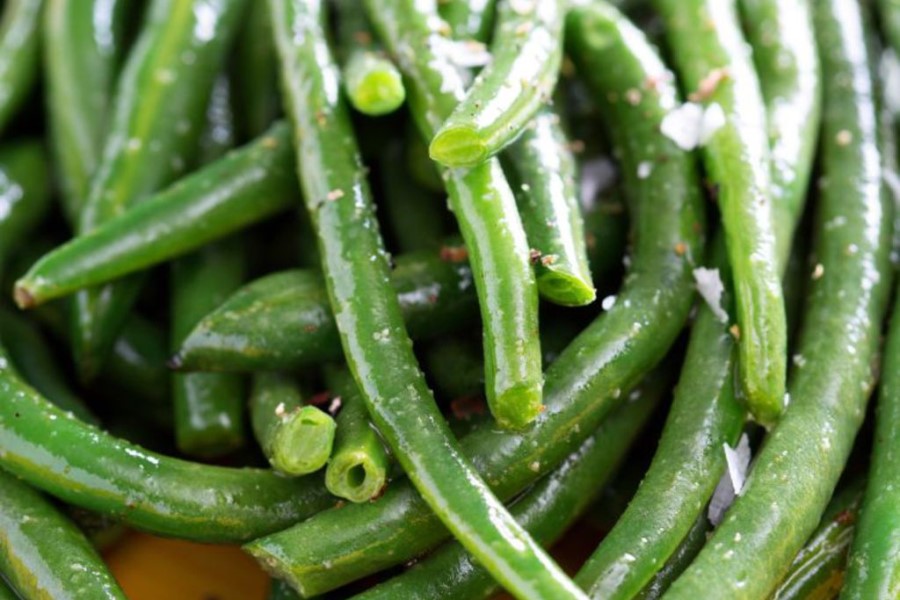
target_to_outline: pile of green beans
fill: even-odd
[[[7,292],[0,297],[0,598],[125,598],[132,592],[105,557],[109,544],[131,544],[127,529],[212,544],[237,544],[270,578],[268,598],[493,598],[503,591],[518,599],[900,599],[900,244],[900,182],[896,136],[900,110],[900,2],[879,0],[10,0],[0,5],[0,279]],[[114,535],[91,535],[89,521],[109,523]],[[611,488],[623,497],[617,508],[602,499]]]

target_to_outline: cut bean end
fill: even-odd
[[[13,294],[16,305],[21,309],[28,309],[33,308],[38,305],[38,300],[31,290],[31,287],[26,280],[19,280],[15,285]]]
[[[576,307],[591,304],[596,298],[596,291],[590,280],[566,270],[547,268],[538,273],[537,280],[538,288],[542,297],[558,305]]]
[[[373,462],[368,454],[363,452],[348,452],[336,457],[330,462],[326,471],[325,483],[328,490],[336,496],[358,503],[369,501],[380,493],[386,482],[386,471]]]
[[[286,417],[275,436],[270,461],[274,468],[288,475],[302,475],[314,472],[325,466],[331,454],[336,428],[333,417],[313,406],[304,406]]]
[[[542,387],[527,384],[523,384],[506,390],[499,394],[490,405],[491,412],[497,422],[502,428],[512,430],[522,430],[532,423],[544,410],[542,402]]]
[[[373,70],[348,94],[355,109],[364,114],[371,116],[380,116],[388,114],[399,108],[405,100],[405,90],[401,77],[397,71]]]
[[[434,138],[429,147],[429,154],[432,159],[449,167],[473,167],[485,161],[488,157],[488,149],[476,130],[470,127],[456,126],[440,130]]]

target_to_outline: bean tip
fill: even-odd
[[[15,285],[13,292],[13,297],[16,304],[20,309],[28,309],[33,308],[36,304],[36,300],[33,294],[29,290],[26,284],[18,281]]]

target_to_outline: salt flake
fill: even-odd
[[[700,267],[693,270],[693,274],[698,291],[719,321],[726,324],[729,320],[727,312],[721,307],[721,299],[724,292],[724,286],[721,280],[720,274],[718,269],[711,269]]]

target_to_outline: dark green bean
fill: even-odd
[[[158,534],[211,542],[234,542],[246,540],[286,527],[331,505],[334,501],[326,492],[320,477],[289,479],[261,469],[238,469],[208,466],[159,455],[114,437],[77,419],[51,404],[17,378],[4,362],[0,366],[0,426],[0,466],[28,482],[70,503],[113,516],[132,526]]]
[[[579,306],[592,303],[596,296],[587,261],[587,250],[584,238],[584,225],[581,212],[576,162],[569,141],[562,129],[559,115],[546,109],[535,117],[516,142],[511,145],[505,155],[515,174],[512,178],[520,214],[532,254],[539,291],[543,297],[555,303],[567,306]]]
[[[257,0],[249,3],[245,20],[237,36],[231,65],[233,97],[235,117],[241,140],[252,140],[262,135],[270,128],[281,112],[278,84],[277,62],[267,2]]]
[[[396,293],[390,286],[388,261],[380,239],[371,198],[347,111],[337,90],[340,83],[322,26],[322,1],[270,0],[287,110],[294,123],[299,174],[307,207],[316,231],[326,284],[347,361],[371,416],[417,490],[443,522],[507,589],[521,597],[583,598],[577,588],[506,511],[462,455],[418,367],[403,321]],[[304,583],[283,570],[279,556],[258,543],[245,547],[269,569],[288,578],[303,595],[308,593]]]
[[[197,155],[199,164],[208,164],[220,158],[234,147],[236,138],[235,123],[235,116],[233,112],[232,89],[229,79],[224,75],[219,75],[215,81],[210,97],[205,116],[205,127],[200,137]]]
[[[542,544],[549,546],[588,508],[605,483],[617,470],[629,449],[667,390],[668,378],[655,372],[639,387],[640,395],[618,408],[573,452],[552,472],[543,478],[510,508],[513,515]],[[359,600],[414,598],[421,600],[455,598],[468,600],[490,597],[498,585],[484,569],[457,543],[448,543],[406,572],[355,597]]]
[[[290,147],[290,132],[287,123],[279,123],[254,142],[230,153],[94,230],[59,247],[40,259],[16,284],[15,297],[20,307],[30,307],[69,294],[78,289],[107,282],[181,255],[288,208],[297,201],[296,178],[292,170],[293,153]]]
[[[332,494],[356,502],[364,502],[377,498],[386,484],[390,459],[378,434],[371,423],[362,398],[349,372],[337,368],[326,371],[326,381],[329,389],[342,400],[340,410],[337,416],[337,430],[334,450],[326,471],[326,486]]]
[[[0,27],[0,129],[6,129],[16,112],[27,98],[37,78],[39,69],[40,35],[41,15],[43,4],[42,0],[9,0],[4,4]]]
[[[706,514],[701,513],[679,545],[662,566],[653,576],[649,583],[635,596],[636,600],[656,600],[661,598],[673,581],[686,569],[702,548],[706,541],[711,527]]]
[[[844,584],[848,553],[854,536],[861,503],[863,499],[864,483],[861,479],[853,482],[845,489],[836,493],[824,515],[818,528],[792,562],[787,575],[781,582],[773,596],[773,600],[831,600],[839,595]]]
[[[656,0],[655,4],[663,18],[666,38],[685,86],[692,91],[691,96],[707,108],[707,114],[718,114],[724,123],[710,132],[703,148],[702,157],[710,180],[716,186],[736,299],[740,379],[749,408],[758,421],[768,427],[777,422],[785,404],[786,342],[785,312],[777,264],[777,251],[774,233],[770,174],[771,156],[766,137],[766,117],[758,80],[739,26],[733,0]]]
[[[226,53],[247,4],[246,0],[229,0],[205,5],[198,11],[193,1],[154,0],[148,8],[142,32],[130,54],[118,82],[109,130],[100,163],[81,212],[78,233],[83,236],[171,182],[184,172],[197,148],[203,118],[216,77],[223,67]],[[82,291],[74,297],[71,341],[77,367],[83,379],[88,380],[97,374],[105,361],[139,291],[141,278],[131,278],[121,282]]]
[[[563,0],[542,0],[538,1],[500,0],[497,12],[497,23],[491,45],[492,60],[475,79],[469,91],[433,136],[428,153],[434,160],[451,167],[469,167],[477,165],[493,156],[516,139],[544,103],[548,102],[556,84],[562,57],[562,33],[565,9]]]
[[[305,403],[300,388],[292,378],[280,373],[259,373],[254,376],[250,402],[251,421],[256,439],[271,465],[280,472],[295,476],[315,472],[325,466],[331,456],[335,435],[335,421],[330,415],[315,407]]]
[[[690,568],[671,587],[666,598],[696,598],[698,594],[736,598],[756,598],[772,593],[800,548],[817,525],[845,463],[865,411],[865,403],[874,380],[871,365],[876,354],[881,323],[888,297],[891,207],[882,188],[875,101],[865,34],[859,5],[852,0],[816,0],[815,27],[822,65],[825,97],[821,158],[823,173],[813,256],[819,266],[812,282],[797,350],[799,365],[792,375],[790,408],[766,440],[739,497]]]
[[[472,336],[460,335],[441,337],[425,349],[423,359],[429,375],[438,397],[451,400],[482,395],[484,388],[484,363],[480,345],[481,341]]]
[[[663,357],[683,326],[693,300],[692,260],[703,255],[703,206],[691,156],[672,148],[637,190],[632,189],[635,213],[630,271],[613,307],[588,326],[560,355],[546,373],[546,408],[532,428],[523,433],[506,432],[488,425],[478,425],[461,440],[462,446],[500,498],[509,499],[559,463],[597,427],[610,410],[627,397],[630,389]],[[395,480],[377,502],[345,506],[339,511],[328,511],[280,533],[255,541],[253,546],[279,557],[280,565],[310,593],[322,593],[363,576],[416,557],[448,535],[409,483]],[[663,81],[662,92],[674,103],[675,91]],[[386,26],[397,22],[392,13],[381,13]],[[639,127],[653,129],[652,119],[638,119]],[[631,109],[637,112],[650,108],[647,102]],[[630,161],[622,172],[637,173]]]
[[[534,275],[530,265],[527,242],[512,192],[497,160],[492,160],[471,169],[445,169],[444,176],[451,210],[455,215],[470,255],[483,323],[487,401],[492,414],[502,427],[522,428],[535,419],[542,409],[542,387],[537,316],[538,294]],[[458,68],[452,63],[434,1],[392,0],[371,0],[366,3],[370,18],[407,77],[413,116],[423,137],[430,140],[439,126],[457,106],[464,93],[464,85]]]
[[[441,17],[447,22],[454,38],[461,40],[474,40],[485,44],[490,37],[493,26],[496,0],[441,0],[438,5]]]
[[[172,376],[172,391],[174,406],[176,446],[185,455],[208,458],[222,456],[244,444],[244,383],[239,375],[231,373],[177,373]],[[175,349],[202,317],[217,306],[241,284],[245,269],[244,248],[241,239],[230,239],[206,247],[173,263],[171,273],[171,340]]]
[[[894,0],[877,0],[877,6],[880,19],[879,22],[888,42],[895,52],[900,56],[900,5]]]
[[[48,0],[44,15],[42,48],[47,92],[48,113],[53,152],[57,162],[62,190],[63,207],[70,224],[76,224],[93,175],[97,168],[107,127],[109,109],[112,104],[112,92],[123,48],[123,19],[127,3],[120,0]]]
[[[329,305],[325,283],[320,275],[312,271],[292,270],[265,276],[243,287],[217,309],[202,319],[185,340],[171,364],[180,370],[254,370],[291,369],[340,359],[342,355],[340,336]],[[465,260],[465,248],[447,245],[440,251],[424,251],[396,257],[391,283],[397,294],[408,331],[414,340],[427,340],[463,328],[477,320],[476,300],[472,288],[472,274]]]
[[[0,573],[22,597],[29,598],[98,600],[103,599],[127,599],[95,549],[76,526],[37,492],[0,469]]]
[[[339,0],[335,2],[342,74],[344,88],[349,102],[355,109],[364,114],[372,116],[381,116],[397,110],[405,100],[406,94],[401,74],[397,68],[385,54],[374,36],[365,14],[361,9],[359,0]]]
[[[410,176],[417,184],[430,191],[437,193],[446,194],[446,189],[437,165],[428,155],[427,146],[414,126],[409,126],[405,137],[406,147],[406,167]]]
[[[900,505],[900,473],[898,451],[900,444],[900,360],[900,311],[895,304],[881,369],[882,379],[876,415],[876,424],[869,478],[853,542],[842,597],[852,600],[870,598],[888,598],[900,596]]]
[[[0,277],[11,252],[15,251],[31,234],[33,230],[48,213],[50,206],[49,176],[44,155],[40,145],[35,140],[7,145],[0,149]]]

